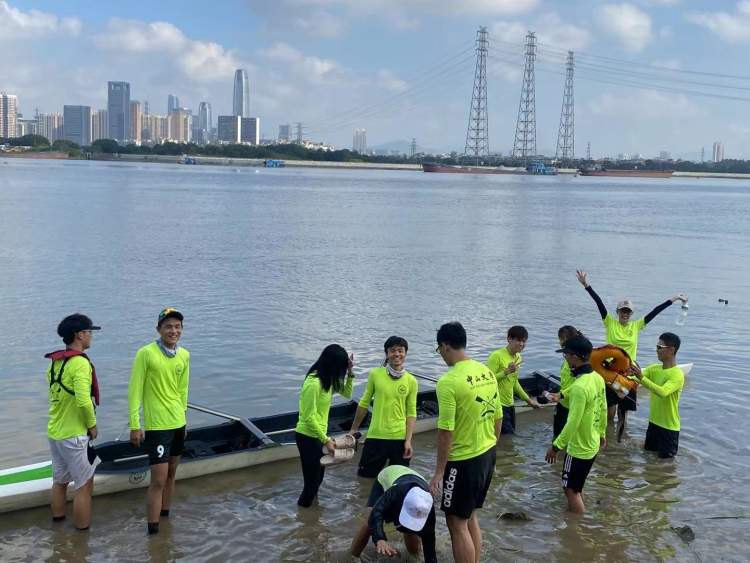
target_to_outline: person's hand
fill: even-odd
[[[404,448],[403,459],[411,459],[413,455],[413,447],[411,441],[412,440],[405,440],[404,444]]]
[[[442,490],[443,474],[436,473],[433,477],[430,483],[430,487],[432,494],[435,499],[440,499],[442,495]]]
[[[88,434],[91,440],[95,440],[97,438],[98,434],[98,430],[96,425],[94,425],[94,426],[88,429]]]
[[[393,547],[385,540],[379,540],[376,545],[376,549],[378,554],[383,555],[387,555],[385,556],[392,557],[398,555],[398,551]]]
[[[355,354],[351,353],[348,360],[347,372],[349,377],[354,377],[353,366],[354,368],[354,355]]]
[[[507,374],[511,374],[516,372],[518,368],[518,365],[514,362],[512,362],[506,367],[505,372]]]
[[[600,448],[602,449],[606,449],[608,442],[606,436],[601,436],[600,439]]]
[[[534,398],[530,398],[527,404],[532,407],[532,408],[537,409],[541,408],[541,406]]]
[[[687,303],[688,299],[687,295],[684,293],[679,293],[677,294],[671,298],[672,303],[674,303],[679,300],[680,301],[684,304]]]
[[[560,393],[548,393],[547,397],[550,402],[554,402],[555,403],[559,402],[560,398]]]
[[[557,459],[557,451],[553,446],[549,446],[551,447],[547,450],[545,457],[546,462],[550,464],[552,464],[556,463]]]
[[[638,380],[642,379],[642,371],[640,367],[637,363],[632,363],[630,367],[630,374]]]
[[[331,456],[335,455],[335,444],[333,440],[329,438],[325,445],[326,450],[328,451]]]
[[[576,276],[578,280],[584,288],[590,287],[587,278],[587,274],[585,271],[581,270],[577,270],[576,272]]]
[[[139,448],[144,439],[145,435],[143,429],[136,429],[130,431],[130,441],[132,445]]]

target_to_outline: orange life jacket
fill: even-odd
[[[631,390],[635,390],[638,386],[637,382],[629,378],[632,361],[625,350],[617,346],[609,344],[592,349],[590,359],[590,363],[593,369],[601,375],[607,385],[621,398],[625,397]]]

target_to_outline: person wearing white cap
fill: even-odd
[[[403,533],[406,547],[411,555],[418,556],[421,537],[425,563],[433,563],[437,561],[435,546],[435,512],[429,484],[424,478],[411,468],[399,465],[391,465],[382,470],[378,475],[368,499],[368,515],[367,522],[363,523],[352,542],[351,551],[355,557],[359,557],[371,536],[379,554],[389,556],[397,555],[397,551],[387,540],[384,530],[384,522],[394,523],[397,529]]]
[[[617,319],[610,315],[601,299],[588,282],[587,273],[578,269],[576,273],[578,280],[595,302],[601,316],[606,332],[607,343],[618,346],[626,351],[632,362],[636,361],[639,332],[660,313],[679,300],[686,304],[688,299],[686,294],[679,293],[657,306],[642,318],[637,320],[630,320],[634,310],[634,303],[629,299],[624,299],[618,302],[616,307]],[[614,421],[615,413],[619,411],[619,434],[623,432],[627,410],[636,410],[636,392],[632,391],[625,397],[621,399],[611,390],[607,387],[608,421]]]

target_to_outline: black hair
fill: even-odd
[[[93,324],[91,320],[88,316],[79,313],[75,313],[64,318],[57,326],[57,333],[66,345],[72,344],[75,340],[75,334],[81,330],[81,328],[86,326],[91,327]]]
[[[569,325],[564,325],[558,329],[558,339],[562,340],[563,342],[575,336],[582,336],[581,332],[573,326]]]
[[[408,342],[403,337],[395,336],[396,335],[388,337],[384,344],[384,350],[387,354],[389,348],[394,347],[403,347],[408,352]]]
[[[337,344],[330,344],[324,348],[316,362],[309,369],[306,376],[313,376],[318,377],[325,392],[331,389],[336,392],[340,392],[343,387],[346,374],[348,369],[349,359],[347,352],[343,347]]]
[[[455,349],[465,349],[467,342],[467,336],[464,328],[458,321],[454,321],[443,324],[437,331],[437,345],[446,344]]]
[[[529,339],[528,338],[528,332],[526,328],[520,325],[511,326],[508,330],[507,335],[507,339],[525,340]]]
[[[681,340],[679,336],[673,333],[669,332],[664,332],[666,333],[661,334],[659,338],[665,345],[673,347],[676,353],[680,349]]]

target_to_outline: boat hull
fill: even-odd
[[[527,170],[507,168],[469,166],[447,165],[431,163],[423,163],[423,171],[431,173],[444,173],[467,174],[495,175],[499,174],[504,175],[512,174],[519,175],[523,175],[527,174]]]
[[[665,178],[672,177],[673,171],[640,170],[639,170],[580,170],[579,174],[583,176],[596,176],[619,177],[638,177],[661,178]]]

